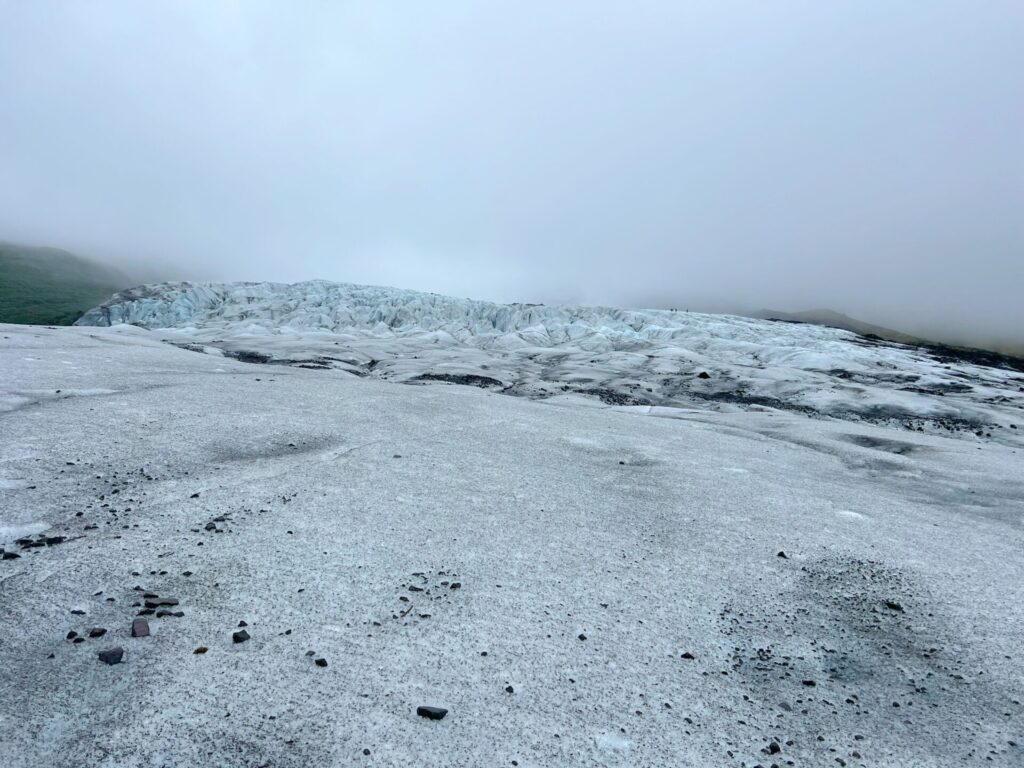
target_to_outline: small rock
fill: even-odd
[[[66,638],[68,640],[73,640],[76,636],[77,638],[77,632],[73,630],[72,630],[67,633]]]
[[[319,657],[314,660],[315,665],[323,668],[328,666],[328,663],[326,659],[322,657]]]
[[[578,635],[578,639],[581,641],[585,641],[587,640],[587,636],[582,633]]]
[[[693,654],[689,652],[685,652],[680,655],[680,658],[687,660],[692,660],[695,658]]]
[[[698,378],[703,379],[709,379],[710,375],[705,371],[703,371],[698,374]]]
[[[89,638],[97,638],[101,637],[106,634],[107,629],[100,627],[95,627],[89,630]]]
[[[885,604],[888,609],[898,612],[903,612],[903,608],[902,605],[896,602],[887,600]]]
[[[452,590],[460,589],[462,585],[461,584],[460,582],[455,582],[451,583],[450,588]]]
[[[514,691],[514,687],[512,685],[508,685],[507,687],[506,685],[505,691],[510,694],[515,692]]]
[[[190,498],[195,499],[195,498],[199,498],[200,495],[199,492],[198,492],[191,494]]]
[[[8,552],[4,551],[2,555],[2,560],[9,560],[18,559],[22,556],[14,552]]]
[[[208,652],[208,648],[204,646],[198,646],[193,652],[194,655],[202,655]]]
[[[120,663],[123,657],[123,649],[120,647],[115,647],[98,652],[98,659],[108,665],[114,665]]]
[[[85,610],[76,609],[69,612],[73,615],[85,615]]]
[[[238,623],[237,627],[241,628],[244,627],[248,627],[247,623],[243,620],[242,620]]]
[[[131,628],[131,636],[136,638],[147,637],[150,635],[150,630],[147,619],[139,617],[133,620]]]
[[[176,606],[180,603],[177,599],[171,598],[158,598],[154,599],[145,599],[145,607],[151,609],[162,607],[171,607]]]
[[[433,720],[441,720],[447,715],[448,711],[447,709],[430,706],[418,706],[416,712],[418,716]]]
[[[802,684],[807,687],[815,687],[816,685],[816,681],[812,680],[804,680],[803,679]]]
[[[242,629],[235,632],[232,635],[234,643],[241,643],[246,641],[250,639],[250,636],[246,630]]]
[[[788,555],[783,551],[779,551],[777,554],[777,557],[783,559],[788,559]]]

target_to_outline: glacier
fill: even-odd
[[[388,289],[310,283],[146,286],[118,295],[71,328],[0,325],[0,763],[6,768],[257,766],[654,766],[751,768],[756,765],[1019,768],[1024,744],[1024,484],[1019,371],[822,328],[690,313],[496,305]],[[421,705],[449,710],[440,722],[417,716]],[[122,662],[108,667],[98,654],[123,648]],[[139,617],[149,620],[149,637],[131,635]],[[243,622],[250,639],[233,642]]]
[[[411,383],[446,381],[494,388],[502,393],[537,398],[592,397],[609,404],[642,407],[694,407],[719,410],[761,408],[788,409],[823,417],[887,424],[904,429],[1017,441],[1013,429],[1024,413],[1024,365],[995,367],[827,327],[678,311],[492,303],[399,289],[313,281],[294,284],[256,283],[169,283],[144,286],[119,293],[78,320],[81,326],[132,325],[160,332],[165,340],[197,351],[231,355],[247,360],[344,371],[350,374]]]

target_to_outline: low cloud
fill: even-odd
[[[292,281],[314,278],[387,284],[490,299],[727,309],[827,307],[913,332],[948,334],[966,341],[1018,340],[1024,321],[1024,47],[1019,45],[1024,19],[1019,3],[645,3],[385,4],[125,2],[81,3],[41,1],[0,6],[0,238],[60,246],[168,277]]]

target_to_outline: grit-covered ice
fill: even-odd
[[[634,313],[521,307],[514,320],[439,299],[436,309],[340,310],[330,291],[377,291],[309,284],[294,303],[276,287],[197,287],[106,307],[106,319],[152,326],[0,329],[0,505],[6,559],[0,561],[0,762],[5,766],[718,766],[1020,766],[1024,740],[1024,520],[1019,373],[933,359],[920,351],[866,342],[839,331],[678,313]],[[148,614],[151,637],[131,638],[132,622],[148,600],[177,600]],[[121,664],[104,665],[96,654],[115,645],[125,649]],[[418,377],[447,373],[476,386],[451,386]],[[443,721],[416,716],[421,704],[449,709]],[[984,426],[946,430],[940,421],[954,417]],[[315,297],[323,296],[319,320],[309,320]],[[241,621],[250,640],[232,642]]]

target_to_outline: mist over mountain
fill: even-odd
[[[115,292],[135,284],[136,276],[130,276],[116,268],[83,258],[56,248],[27,246],[0,241],[0,322],[19,323],[69,325],[88,309],[106,300]]]
[[[1024,323],[1024,175],[1020,171],[1024,124],[1024,48],[1020,44],[1019,2],[896,4],[879,0],[851,3],[624,3],[449,4],[398,9],[384,5],[239,3],[60,3],[5,3],[0,26],[0,234],[18,242],[52,244],[127,268],[139,257],[174,264],[160,279],[295,282],[316,279],[400,287],[489,300],[729,311],[829,309],[917,336],[981,345],[1018,343]]]

